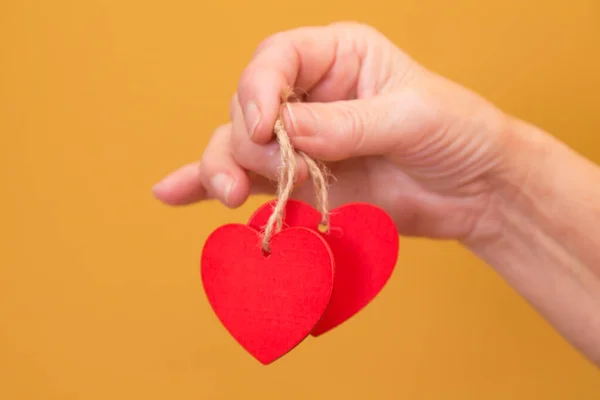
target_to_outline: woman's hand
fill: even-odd
[[[356,200],[380,205],[393,217],[400,234],[459,240],[492,267],[570,341],[599,366],[600,360],[600,228],[591,222],[600,220],[600,169],[543,131],[504,114],[473,93],[422,68],[380,34],[367,26],[345,23],[322,27],[302,28],[274,35],[261,45],[244,72],[231,104],[231,123],[217,128],[200,162],[189,164],[171,174],[154,188],[155,195],[167,204],[180,205],[215,197],[231,208],[241,205],[251,193],[273,192],[279,160],[278,144],[273,141],[273,128],[280,109],[280,95],[287,87],[298,88],[306,94],[304,101],[284,107],[283,119],[294,146],[315,158],[328,162],[336,181],[330,188],[331,207]],[[312,185],[302,184],[307,180],[307,164],[298,156],[298,184],[294,196],[312,202]]]
[[[339,23],[328,26],[301,28],[277,34],[264,41],[243,73],[230,107],[231,122],[216,129],[200,162],[189,164],[174,172],[154,188],[155,195],[166,204],[180,205],[215,197],[230,208],[242,205],[251,193],[269,193],[274,191],[280,157],[277,144],[273,139],[273,127],[279,111],[281,94],[288,87],[297,89],[303,95],[303,102],[291,104],[283,114],[286,128],[295,148],[327,163],[335,179],[330,188],[331,207],[354,201],[368,202],[381,206],[392,216],[401,234],[461,239],[493,234],[497,224],[492,211],[494,194],[507,172],[506,157],[511,144],[508,135],[508,117],[476,95],[424,69],[373,28],[353,23]],[[311,185],[304,184],[308,174],[305,162],[298,157],[298,186],[293,195],[310,203],[314,198]]]

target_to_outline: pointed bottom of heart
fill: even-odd
[[[331,250],[323,238],[312,230],[300,227],[286,229],[273,236],[270,245],[271,254],[265,255],[261,247],[262,236],[259,231],[243,224],[229,224],[216,229],[207,239],[202,252],[201,273],[204,289],[209,302],[220,321],[241,346],[263,364],[269,364],[286,354],[303,341],[310,333],[326,311],[332,294],[334,271],[334,263]]]

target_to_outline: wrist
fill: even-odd
[[[498,166],[485,178],[488,182],[488,196],[486,206],[471,234],[461,242],[468,248],[476,253],[493,249],[498,242],[504,240],[512,230],[525,228],[525,219],[532,218],[532,203],[530,199],[537,190],[532,182],[543,185],[539,178],[546,180],[539,168],[546,162],[548,150],[552,146],[550,137],[536,128],[506,114],[498,132],[501,150]],[[517,226],[513,226],[516,220],[522,221]]]
[[[472,236],[478,238],[464,242],[465,246],[487,263],[553,325],[570,342],[600,366],[600,344],[597,339],[600,328],[600,252],[600,237],[596,221],[600,221],[600,173],[597,167],[551,136],[530,125],[515,120],[510,123],[511,127],[507,148],[506,165],[501,175],[495,177],[496,183],[487,214],[480,225],[487,228],[488,235]]]
[[[496,242],[523,231],[530,235],[536,232],[550,237],[554,240],[577,246],[577,242],[587,240],[582,235],[581,226],[589,226],[590,218],[597,221],[600,215],[600,169],[555,138],[538,128],[517,119],[508,117],[506,137],[502,162],[494,176],[490,177],[492,190],[486,215],[481,218],[480,229],[487,234],[475,235],[463,243],[473,251],[493,250]],[[534,236],[527,239],[533,240]]]

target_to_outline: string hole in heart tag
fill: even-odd
[[[272,254],[270,249],[267,249],[261,248],[261,253],[264,258],[269,258],[271,255]]]
[[[325,234],[329,233],[330,227],[324,223],[320,223],[318,226],[318,231],[323,234]]]

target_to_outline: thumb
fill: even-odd
[[[338,161],[349,158],[389,153],[396,146],[403,146],[417,132],[414,110],[404,101],[395,96],[381,96],[373,98],[325,103],[288,103],[283,112],[284,124],[294,146],[312,157],[325,161]]]

